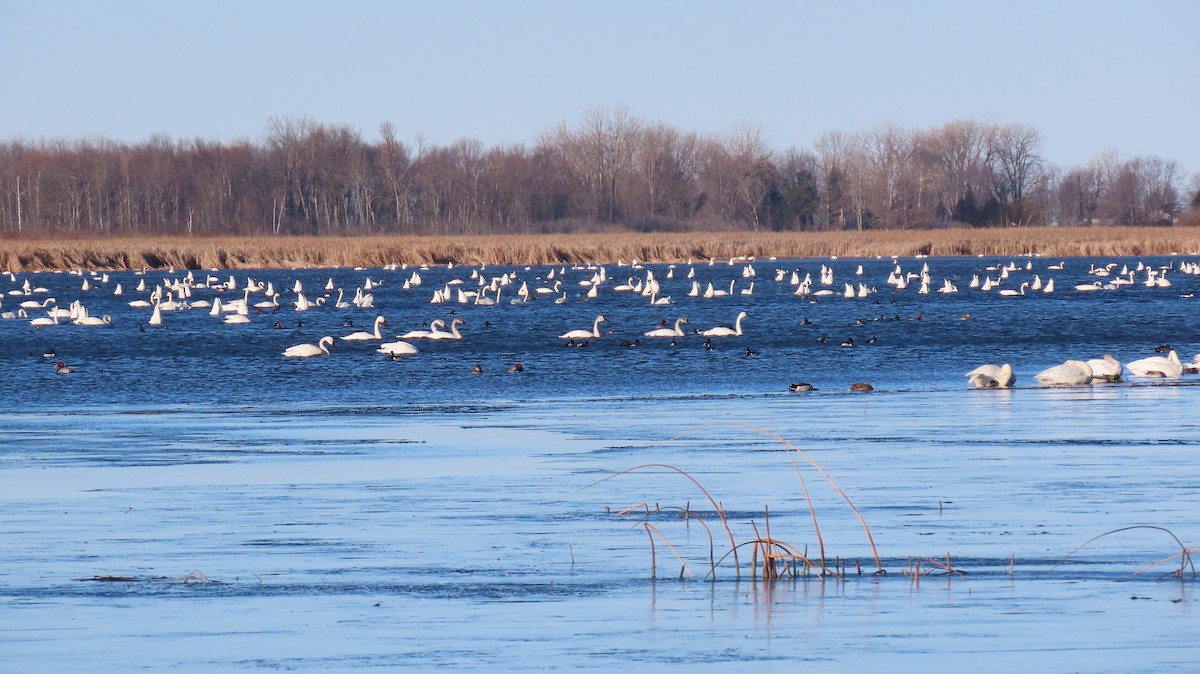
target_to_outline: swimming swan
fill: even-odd
[[[1016,381],[1010,364],[1006,363],[1001,366],[990,364],[981,365],[965,375],[968,379],[970,386],[974,388],[1010,388]]]
[[[359,341],[376,340],[382,340],[382,335],[379,328],[386,323],[386,319],[382,316],[377,316],[374,323],[374,333],[362,331],[355,332],[341,338],[343,340]]]
[[[1090,384],[1093,377],[1092,369],[1086,362],[1077,360],[1067,360],[1063,364],[1049,368],[1035,376],[1035,380],[1046,386],[1077,386]]]
[[[559,336],[562,339],[579,339],[598,338],[601,336],[599,330],[599,324],[607,319],[602,315],[598,315],[594,322],[593,329],[590,331],[579,329],[569,331]]]
[[[701,332],[701,335],[708,337],[743,336],[742,325],[742,320],[749,315],[747,312],[743,311],[738,314],[735,323],[735,327],[732,329],[726,326],[718,326]]]
[[[685,336],[679,325],[689,322],[686,316],[681,316],[676,321],[673,329],[669,328],[659,328],[644,333],[644,336],[651,337],[678,337]]]
[[[329,349],[326,345],[332,346],[335,339],[331,336],[325,336],[320,339],[317,345],[307,343],[293,346],[286,349],[282,354],[287,357],[295,357],[300,358],[318,356],[326,356],[330,355]]]
[[[438,332],[440,328],[445,326],[445,322],[441,319],[436,319],[430,323],[430,330],[415,330],[399,335],[399,339],[409,339],[430,338],[432,334]]]
[[[461,324],[465,324],[465,319],[461,317],[455,317],[450,324],[450,332],[440,331],[431,332],[427,337],[428,339],[439,340],[455,340],[462,339],[462,336],[459,332],[457,326]]]
[[[410,343],[403,341],[395,341],[381,344],[377,352],[388,355],[405,355],[418,353],[418,349]]]
[[[1178,377],[1182,374],[1183,366],[1176,352],[1172,349],[1166,357],[1160,356],[1154,356],[1136,360],[1125,365],[1135,376],[1144,377],[1166,377],[1171,378]]]

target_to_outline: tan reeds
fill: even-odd
[[[115,270],[153,268],[224,269],[379,266],[395,263],[511,265],[640,262],[662,263],[704,259],[759,258],[859,257],[932,255],[937,256],[1038,254],[1051,257],[1179,254],[1196,254],[1200,249],[1200,228],[1105,227],[1101,228],[1024,228],[801,232],[717,232],[678,234],[642,233],[482,236],[249,237],[115,237],[66,239],[0,238],[0,271],[84,270]]]
[[[685,508],[668,508],[681,510],[681,518],[688,522],[694,518],[704,526],[709,535],[711,575],[715,579],[716,568],[725,557],[733,555],[735,575],[740,578],[741,572],[738,549],[748,544],[752,551],[751,567],[754,576],[773,580],[785,573],[796,576],[796,563],[801,564],[800,574],[819,569],[821,576],[832,575],[842,579],[846,575],[840,557],[831,570],[828,564],[816,512],[796,456],[802,456],[825,478],[851,509],[865,531],[876,565],[876,575],[886,574],[869,528],[860,512],[842,488],[813,458],[778,434],[751,425],[733,422],[717,422],[702,425],[670,439],[671,443],[703,429],[719,426],[729,426],[748,429],[779,441],[784,447],[802,488],[819,544],[820,560],[810,560],[805,552],[802,556],[791,546],[773,537],[770,530],[769,508],[764,509],[765,535],[759,533],[757,524],[751,522],[755,535],[754,540],[741,544],[737,542],[723,507],[699,481],[682,469],[666,464],[651,463],[632,467],[615,473],[593,483],[588,488],[616,477],[650,469],[662,469],[681,475],[699,490],[709,502],[720,519],[730,544],[729,552],[719,560],[713,561],[715,547],[711,531],[700,516],[692,511],[689,501]],[[643,510],[645,514],[642,524],[649,527],[645,519],[651,515],[649,502],[642,502],[620,510],[618,517]],[[651,537],[652,566],[655,565],[653,537]],[[665,537],[659,529],[654,529],[665,542]],[[656,502],[654,513],[662,512]],[[951,571],[948,555],[946,568]],[[861,575],[861,570],[856,561],[856,567]]]
[[[658,468],[672,471],[684,477],[700,490],[713,507],[719,518],[728,536],[735,558],[735,575],[740,576],[740,566],[738,562],[736,552],[737,544],[724,512],[718,503],[704,487],[693,476],[678,468],[665,464],[644,464],[620,471],[595,482],[587,487],[591,487],[616,477],[651,468]]]
[[[853,502],[833,477],[827,473],[821,465],[807,453],[779,434],[753,425],[736,422],[715,422],[699,426],[674,437],[672,442],[705,429],[720,426],[731,426],[750,430],[776,440],[784,446],[806,498],[820,550],[821,565],[825,566],[824,544],[821,537],[818,519],[800,469],[796,456],[802,457],[814,467],[838,493],[853,513],[863,528],[877,565],[876,574],[885,574],[870,528]]]
[[[1071,551],[1049,570],[1052,571],[1065,563],[1075,554],[1097,540],[1115,534],[1134,530],[1143,529],[1163,532],[1170,536],[1180,548],[1180,553],[1159,560],[1141,568],[1135,573],[1137,574],[1176,559],[1180,559],[1180,567],[1174,572],[1175,576],[1182,578],[1186,570],[1190,568],[1193,577],[1197,574],[1191,556],[1193,552],[1200,551],[1200,548],[1189,548],[1169,529],[1155,525],[1133,525],[1105,532],[1092,537]]]

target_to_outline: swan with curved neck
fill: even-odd
[[[324,356],[330,355],[329,347],[333,345],[335,339],[331,336],[325,336],[320,339],[317,345],[309,344],[300,344],[287,348],[283,353],[284,356],[301,358],[305,357]]]
[[[399,336],[399,339],[413,339],[430,338],[434,333],[439,332],[440,328],[445,327],[445,322],[441,319],[436,319],[430,323],[430,330],[413,330]]]
[[[689,322],[687,316],[680,316],[676,321],[673,328],[658,328],[644,333],[644,336],[651,337],[680,337],[685,335],[680,326],[685,323]]]
[[[591,331],[579,329],[569,331],[559,336],[562,339],[579,339],[600,338],[599,324],[607,319],[602,315],[599,315],[595,320]]]
[[[381,326],[386,323],[386,319],[382,316],[377,316],[374,323],[374,332],[357,331],[341,338],[344,340],[358,341],[377,340],[382,340],[382,335],[380,329]]]
[[[748,316],[747,312],[741,310],[736,319],[734,328],[730,328],[726,326],[718,326],[701,332],[702,336],[711,337],[738,336],[743,336],[742,324],[742,320]]]
[[[1173,378],[1181,376],[1184,367],[1175,350],[1170,350],[1167,356],[1154,356],[1133,361],[1124,366],[1137,377],[1158,377]]]
[[[465,320],[461,317],[455,317],[450,324],[450,332],[440,331],[433,331],[428,337],[428,339],[439,340],[455,340],[462,339],[462,335],[458,331],[458,325],[465,324]]]

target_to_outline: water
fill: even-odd
[[[26,321],[0,320],[0,381],[10,400],[0,417],[0,602],[0,671],[277,670],[343,671],[363,668],[845,671],[955,666],[987,671],[1191,671],[1200,658],[1194,578],[1174,560],[1137,572],[1180,551],[1197,545],[1196,496],[1200,482],[1194,377],[1169,382],[1137,380],[1072,389],[1038,389],[1032,375],[1067,358],[1141,358],[1170,343],[1186,362],[1199,348],[1194,276],[1171,271],[1171,288],[1126,287],[1109,292],[1075,293],[1091,264],[1137,264],[1138,260],[1069,260],[1061,273],[1037,258],[1003,284],[1014,289],[1037,273],[1056,280],[1057,292],[1005,298],[966,288],[972,275],[1009,259],[899,260],[907,272],[929,263],[935,286],[951,277],[960,293],[919,295],[884,285],[892,260],[756,261],[755,293],[743,297],[742,265],[695,265],[696,281],[737,288],[731,298],[687,298],[687,266],[650,266],[676,304],[662,308],[610,286],[645,270],[611,266],[601,296],[587,301],[578,283],[596,270],[565,269],[568,303],[510,304],[519,280],[491,307],[428,303],[433,290],[473,268],[420,270],[423,286],[402,290],[413,269],[250,271],[282,292],[299,279],[312,300],[330,277],[349,294],[372,277],[376,310],[320,308],[252,316],[248,326],[228,326],[199,309],[164,314],[165,329],[144,325],[150,310],[127,307],[143,277],[149,287],[183,273],[111,274],[106,284],[68,274],[27,274],[0,285],[6,292],[28,279],[64,305],[80,297],[93,315],[111,314],[112,326],[31,328]],[[679,473],[645,464],[665,464],[686,471],[724,506],[739,544],[769,525],[772,536],[813,557],[847,560],[847,575],[762,581],[751,576],[749,547],[740,548],[741,578],[728,558],[711,574],[708,524],[717,558],[731,547],[703,493]],[[284,359],[286,346],[365,329],[381,313],[386,338],[453,311],[466,319],[462,341],[420,342],[420,354],[391,362],[367,344],[337,343],[330,358]],[[836,280],[878,287],[870,298],[801,300],[774,269],[816,271],[833,265]],[[683,314],[699,329],[732,321],[744,309],[746,336],[715,340],[711,351],[696,337],[618,345]],[[967,390],[963,373],[983,362],[1014,364],[1016,390]],[[603,313],[610,335],[573,349],[555,337]],[[966,576],[912,575],[906,570],[948,557]],[[644,521],[659,529],[688,565],[685,572],[663,539],[656,539],[654,576]],[[488,277],[512,271],[536,287],[551,268],[486,268]],[[827,471],[861,512],[872,537],[811,463]],[[811,381],[818,391],[791,394],[788,383]],[[1142,259],[1145,264],[1181,266],[1185,258]],[[62,359],[77,372],[56,376],[51,361]],[[659,513],[616,515],[643,502]],[[856,380],[874,384],[873,394],[849,393]],[[818,539],[803,489],[807,488],[820,530]],[[702,522],[678,518],[683,509],[706,516]],[[4,295],[4,312],[26,298]],[[790,454],[778,435],[805,452]]]

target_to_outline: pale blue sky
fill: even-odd
[[[825,130],[862,131],[887,123],[924,130],[956,119],[1029,124],[1043,132],[1045,159],[1063,166],[1081,165],[1105,151],[1176,159],[1186,171],[1200,171],[1200,0],[1181,0],[835,1],[480,1],[142,0],[0,0],[0,138],[77,138],[96,135],[137,142],[158,131],[176,138],[261,139],[269,116],[309,117],[321,122],[349,124],[375,140],[379,122],[392,121],[404,140],[420,135],[437,144],[473,136],[486,144],[527,143],[562,120],[574,125],[588,106],[626,106],[636,117],[710,134],[746,123],[759,125],[773,148],[808,147]]]

